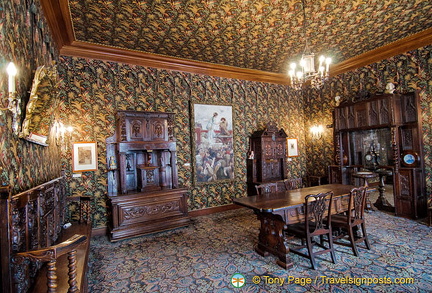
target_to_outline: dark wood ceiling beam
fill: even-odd
[[[423,47],[427,45],[432,44],[432,28],[431,28],[397,41],[362,54],[352,58],[346,60],[331,67],[330,74],[331,76],[335,76],[341,74],[345,72],[351,71],[361,67],[381,61],[407,52],[413,50]]]
[[[278,84],[289,84],[289,79],[287,75],[250,69],[246,69],[229,66],[208,63],[153,54],[107,46],[78,41],[74,41],[69,45],[63,46],[60,51],[60,55],[96,59],[110,61],[164,69],[178,71],[222,77]]]

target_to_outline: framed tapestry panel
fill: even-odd
[[[226,180],[230,180],[234,179],[234,163],[233,140],[233,123],[232,106],[226,105],[200,104],[195,103],[191,106],[192,122],[192,137],[193,145],[192,149],[193,153],[194,179],[196,183],[208,183]]]

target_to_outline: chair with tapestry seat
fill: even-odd
[[[273,182],[275,183],[271,182],[273,183],[264,183],[255,186],[256,188],[257,194],[260,195],[278,191],[278,187],[277,183]]]
[[[315,256],[330,252],[332,262],[335,263],[335,254],[332,239],[331,214],[331,209],[333,198],[333,192],[332,191],[325,193],[313,194],[305,196],[304,210],[305,208],[305,222],[288,226],[284,233],[287,239],[296,237],[301,239],[301,245],[297,245],[292,248],[290,244],[290,251],[299,255],[309,258],[313,269],[316,269],[317,265],[316,266]],[[325,234],[327,237],[328,246],[324,246],[324,238]],[[314,251],[314,246],[320,246],[322,249]],[[302,252],[307,247],[307,254]],[[319,236],[319,242],[315,239]]]
[[[283,181],[286,190],[291,190],[301,188],[303,187],[303,182],[302,178],[291,178],[289,179],[284,179]]]
[[[333,215],[331,219],[331,225],[335,233],[338,233],[333,238],[334,245],[335,244],[351,247],[355,256],[359,256],[357,245],[359,243],[364,242],[368,250],[370,250],[370,246],[366,230],[366,226],[364,216],[364,212],[366,204],[367,186],[363,186],[354,188],[350,191],[349,206],[347,213],[341,214]],[[360,231],[361,229],[362,236],[357,235]],[[349,242],[344,242],[347,238]]]

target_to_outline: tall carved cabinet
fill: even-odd
[[[370,169],[375,172],[389,174],[393,177],[394,203],[394,210],[396,215],[416,219],[426,216],[425,174],[423,150],[422,129],[422,124],[419,100],[416,92],[402,94],[385,94],[375,95],[367,99],[355,102],[345,103],[335,108],[334,114],[335,136],[335,165],[329,167],[330,183],[340,182],[348,184],[353,182],[352,174],[362,169]],[[378,157],[378,163],[376,167],[370,165],[374,155]]]
[[[255,186],[261,183],[282,180],[286,178],[287,163],[286,144],[287,135],[283,129],[278,129],[274,121],[267,124],[265,129],[254,132],[250,138],[250,150],[249,157],[247,161],[247,171],[248,191],[248,195],[252,195],[256,194]]]
[[[187,202],[188,189],[178,188],[178,179],[176,161],[176,143],[173,132],[174,113],[155,112],[118,111],[116,118],[116,127],[114,135],[107,139],[108,193],[112,216],[112,220],[110,224],[110,234],[111,242],[126,238],[188,225],[190,220],[188,215]]]

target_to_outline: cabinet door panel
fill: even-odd
[[[363,103],[354,106],[355,110],[355,127],[360,127],[369,126],[368,115],[368,109],[367,104]]]
[[[347,107],[347,128],[355,128],[356,126],[356,117],[355,113],[354,106],[351,106]]]
[[[335,128],[338,130],[343,130],[348,128],[347,119],[347,107],[344,107],[340,108],[336,108],[335,111],[335,117],[336,119],[335,124]]]
[[[401,111],[402,115],[403,123],[407,123],[416,122],[417,120],[417,109],[416,98],[414,94],[405,94],[401,96]]]
[[[378,125],[380,124],[379,111],[379,101],[371,101],[369,105],[369,125]]]
[[[380,99],[379,101],[378,99],[379,105],[379,121],[377,124],[383,125],[390,124],[391,121],[390,116],[391,111],[390,110],[389,99]]]
[[[398,186],[397,187],[397,191],[395,195],[395,212],[397,216],[402,216],[411,217],[414,210],[413,205],[414,197],[414,178],[412,170],[400,170],[396,177],[397,182]]]
[[[271,159],[265,161],[263,169],[263,176],[262,181],[264,181],[277,180],[282,179],[281,176],[281,164],[280,160]]]
[[[275,145],[275,157],[281,157],[285,155],[285,144],[286,144],[285,140],[281,141],[277,141]]]

